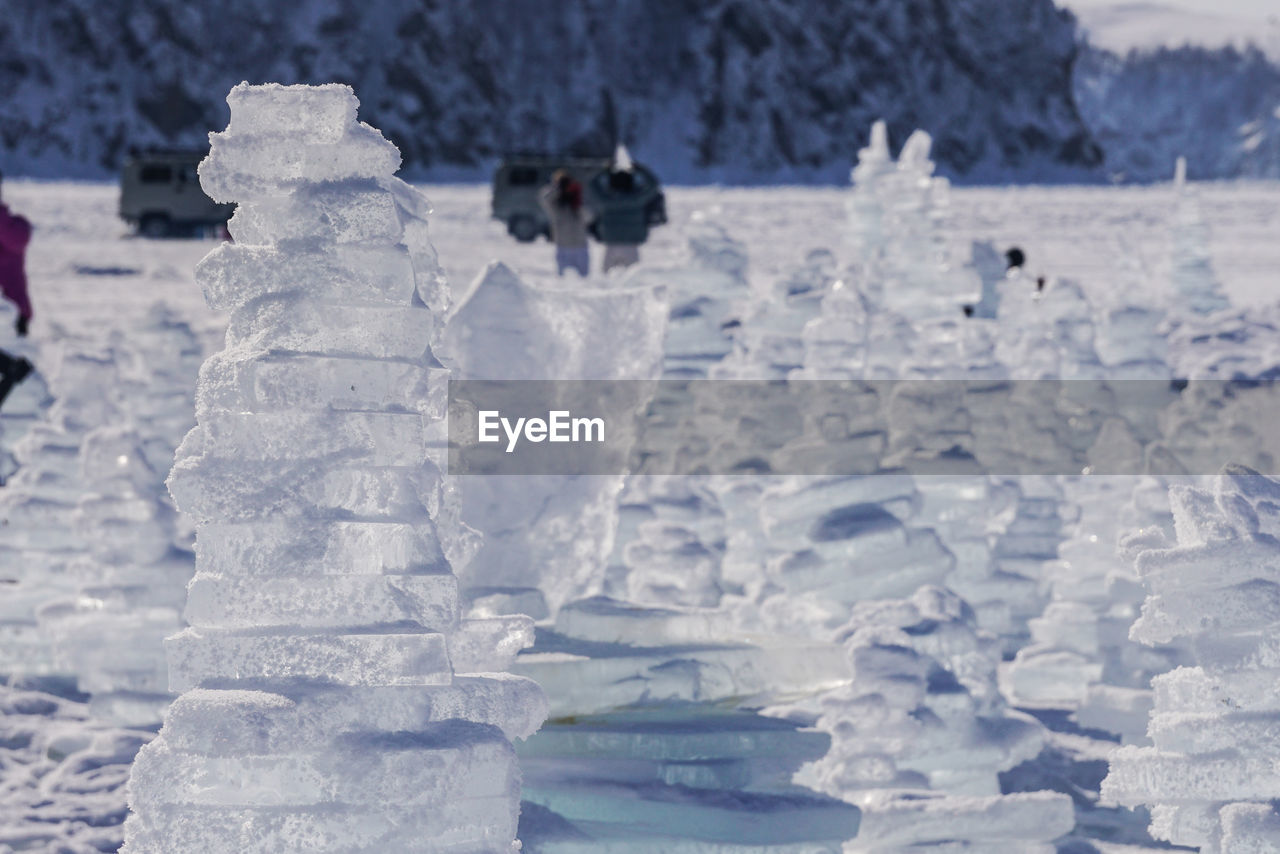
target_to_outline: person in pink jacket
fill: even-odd
[[[16,331],[19,336],[26,336],[33,312],[28,293],[25,265],[25,253],[32,234],[32,226],[27,219],[11,212],[6,204],[0,198],[0,290],[5,298],[15,304],[19,313],[16,323]]]

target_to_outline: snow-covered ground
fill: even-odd
[[[127,329],[156,299],[168,302],[201,333],[214,334],[227,321],[206,308],[193,278],[194,265],[214,246],[213,241],[155,241],[132,237],[114,213],[119,193],[114,185],[9,181],[3,187],[8,202],[37,226],[28,261],[37,316],[33,334],[39,338],[55,337],[54,323],[73,333],[104,333],[112,328]],[[1134,263],[1156,276],[1165,260],[1172,194],[1168,186],[1144,188],[959,188],[951,191],[950,238],[960,252],[970,239],[992,240],[998,247],[1020,245],[1028,254],[1030,271],[1079,280],[1087,291],[1105,288],[1115,270]],[[838,251],[846,236],[845,190],[804,188],[736,189],[678,187],[667,189],[670,225],[655,230],[642,250],[642,262],[667,267],[685,255],[685,229],[693,216],[708,212],[749,251],[750,276],[771,281],[819,247]],[[1267,305],[1276,298],[1274,272],[1280,264],[1280,184],[1211,184],[1201,187],[1204,212],[1211,229],[1214,264],[1225,291],[1237,305]],[[460,293],[490,260],[502,260],[529,282],[554,278],[553,252],[547,243],[520,244],[508,237],[502,224],[490,218],[488,186],[423,186],[434,207],[430,230],[454,293]],[[602,250],[594,245],[593,263],[598,266]]]
[[[598,519],[574,507],[598,510],[620,533],[590,544],[623,580],[538,599],[528,591],[472,591],[473,616],[487,618],[521,610],[539,620],[537,643],[510,668],[543,684],[556,720],[524,746],[527,850],[538,851],[752,851],[768,835],[778,852],[831,851],[857,822],[847,804],[862,808],[861,851],[897,851],[918,842],[960,841],[965,850],[1043,851],[1071,827],[1099,852],[1142,843],[1146,818],[1096,802],[1108,751],[1121,738],[1139,739],[1150,698],[1140,683],[1186,655],[1175,643],[1140,652],[1123,638],[1144,596],[1131,566],[1109,546],[1117,537],[1148,529],[1121,554],[1148,553],[1173,539],[1165,484],[1134,480],[982,480],[981,489],[890,479],[658,479],[587,489],[552,481],[521,487],[563,497],[567,515],[521,533],[550,552]],[[1010,297],[991,333],[1036,354],[1037,338],[1085,325],[1127,365],[1176,364],[1199,345],[1190,337],[1157,343],[1130,332],[1181,304],[1168,282],[1196,287],[1201,248],[1238,314],[1215,320],[1228,344],[1256,340],[1261,371],[1280,363],[1273,327],[1245,328],[1253,318],[1275,317],[1274,271],[1280,266],[1280,184],[1198,186],[1194,205],[1171,186],[1136,189],[1025,188],[951,190],[937,231],[952,258],[966,260],[973,240],[1024,249],[1029,274],[1080,285],[1050,288],[1040,310]],[[111,374],[110,354],[130,351],[135,362],[173,358],[154,344],[157,300],[197,334],[207,354],[219,351],[228,317],[206,308],[193,269],[216,243],[131,237],[116,216],[112,185],[6,182],[5,199],[36,224],[28,265],[37,319],[31,330],[36,362],[58,394],[58,344],[94,349],[77,387]],[[779,281],[812,283],[825,319],[853,319],[832,279],[854,264],[847,189],[732,189],[669,188],[670,224],[653,232],[633,279],[598,277],[590,289],[620,321],[649,322],[639,293],[665,269],[717,288],[714,310],[737,314],[748,332],[804,329],[811,350],[823,328],[786,325],[789,303],[721,298],[774,293]],[[92,705],[59,682],[60,700],[11,692],[0,708],[0,851],[111,850],[123,815],[122,766],[147,734],[94,721]],[[463,297],[483,271],[495,294],[559,293],[578,282],[556,280],[549,244],[517,244],[489,215],[487,186],[431,186],[430,234],[455,297]],[[45,839],[76,823],[100,828],[61,850]],[[907,280],[920,268],[910,252],[874,261]],[[940,356],[907,334],[903,360],[927,367]],[[640,347],[613,329],[576,329],[595,342]],[[894,233],[894,250],[931,251],[928,239]],[[529,341],[555,328],[553,317],[530,318]],[[920,326],[941,333],[961,319],[955,311]],[[779,818],[750,835],[755,812],[775,809]],[[754,365],[729,358],[723,376],[748,376]],[[643,839],[665,833],[692,841],[679,849]],[[132,398],[123,394],[106,413],[127,412]],[[1126,803],[1152,803],[1141,791],[1126,791]],[[856,564],[860,585],[841,574]],[[76,506],[60,492],[60,514]]]

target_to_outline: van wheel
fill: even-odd
[[[508,221],[508,232],[520,242],[530,242],[536,239],[542,232],[531,216],[525,215],[514,215]]]
[[[139,233],[150,238],[161,238],[169,236],[172,231],[171,223],[169,217],[163,214],[146,214],[141,218],[139,226]]]

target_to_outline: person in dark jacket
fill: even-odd
[[[26,336],[29,323],[33,313],[27,291],[27,283],[25,271],[25,254],[32,232],[32,226],[28,220],[11,212],[6,204],[0,199],[0,290],[5,298],[14,303],[19,311],[15,326],[18,337]],[[26,378],[33,370],[33,364],[24,357],[11,355],[0,349],[0,405],[15,386]]]
[[[33,312],[28,293],[25,265],[26,250],[32,234],[32,226],[27,219],[10,211],[0,195],[0,290],[5,298],[14,304],[18,311],[16,331],[19,336],[26,336]]]
[[[649,224],[646,203],[649,197],[638,184],[634,165],[624,145],[618,145],[611,169],[593,179],[592,186],[601,203],[601,208],[593,224],[595,236],[606,246],[603,262],[604,271],[631,266],[639,261],[639,246],[647,240]]]

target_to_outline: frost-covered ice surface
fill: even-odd
[[[1124,747],[1114,752],[1102,795],[1124,804],[1152,805],[1152,835],[1179,845],[1197,846],[1203,852],[1271,851],[1280,846],[1280,817],[1272,808],[1280,789],[1274,770],[1275,754],[1277,640],[1273,630],[1280,616],[1274,567],[1279,548],[1280,482],[1242,467],[1230,467],[1215,479],[1212,490],[1180,485],[1171,489],[1177,541],[1170,543],[1155,535],[1137,556],[1137,569],[1149,596],[1131,633],[1134,640],[1153,645],[1183,639],[1190,645],[1197,666],[1181,667],[1154,678],[1155,701],[1149,724],[1151,747]]]
[[[348,87],[241,86],[228,96],[233,118],[201,166],[201,184],[215,198],[241,202],[231,230],[236,239],[203,259],[196,274],[211,307],[232,312],[226,348],[203,365],[196,397],[197,425],[182,443],[169,483],[179,506],[197,519],[197,565],[185,612],[190,627],[167,641],[171,688],[184,693],[170,708],[160,735],[141,752],[131,774],[125,852],[141,852],[484,851],[514,850],[520,779],[510,738],[528,735],[542,719],[543,700],[534,683],[496,673],[509,657],[509,625],[462,622],[442,511],[441,422],[444,412],[443,370],[433,367],[430,347],[445,301],[425,228],[426,200],[393,177],[399,153],[371,127],[356,122],[356,99]]]

